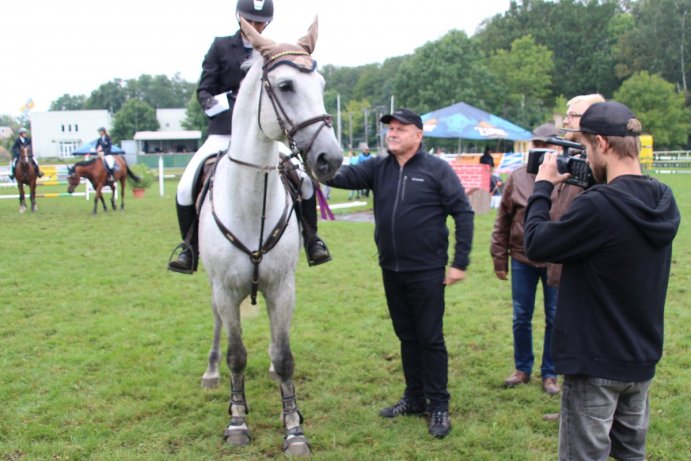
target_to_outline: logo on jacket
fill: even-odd
[[[412,177],[411,178],[412,181],[420,182],[424,182],[426,181],[422,178]]]
[[[254,9],[258,11],[260,11],[262,10],[264,6],[265,0],[254,0]]]

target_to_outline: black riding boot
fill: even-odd
[[[328,262],[332,259],[326,245],[323,241],[317,234],[317,208],[316,191],[309,200],[302,199],[300,208],[298,216],[302,224],[302,233],[309,266],[313,266]]]
[[[43,177],[44,173],[40,171],[40,168],[38,164],[35,163],[33,164],[36,172],[37,177]]]
[[[197,270],[198,262],[198,243],[196,210],[194,205],[186,206],[181,205],[176,202],[177,213],[180,230],[183,240],[176,248],[183,248],[176,260],[169,261],[168,266],[168,270],[186,274],[191,274]]]
[[[14,180],[15,176],[15,172],[16,162],[12,162],[11,167],[11,171],[9,177],[10,180]]]

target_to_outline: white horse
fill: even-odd
[[[298,45],[278,44],[261,36],[243,20],[241,26],[256,50],[248,62],[249,69],[237,95],[232,125],[232,137],[227,155],[218,160],[213,183],[200,212],[200,254],[208,275],[212,292],[212,309],[215,319],[214,336],[207,369],[202,379],[203,387],[215,387],[219,381],[218,367],[221,357],[219,346],[221,326],[227,331],[228,343],[226,361],[231,373],[230,423],[223,434],[228,444],[244,445],[251,441],[246,419],[248,411],[244,390],[244,374],[247,358],[241,335],[240,303],[249,296],[255,298],[258,291],[264,296],[270,322],[271,340],[269,347],[270,373],[279,381],[282,400],[282,421],[286,429],[283,451],[288,454],[309,455],[309,446],[301,427],[302,417],[298,410],[293,383],[294,364],[289,338],[291,320],[295,305],[295,273],[300,245],[297,221],[280,172],[279,143],[287,143],[295,155],[301,157],[307,171],[321,182],[332,177],[342,162],[342,151],[331,127],[331,118],[325,111],[323,100],[324,81],[311,57],[317,39],[317,22],[316,17],[306,36],[299,40]]]

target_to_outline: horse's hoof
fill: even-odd
[[[217,388],[220,382],[220,377],[218,376],[214,376],[206,377],[208,376],[203,376],[201,382],[202,387],[205,389],[213,389]]]
[[[302,436],[288,436],[283,443],[283,454],[290,456],[310,456],[311,454],[309,443],[306,437]]]
[[[229,426],[224,432],[224,439],[227,444],[235,446],[244,446],[249,445],[251,440],[249,430],[243,425],[245,427]]]

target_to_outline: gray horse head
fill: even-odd
[[[306,35],[298,40],[298,45],[275,42],[262,36],[248,23],[240,18],[242,30],[253,46],[263,58],[263,81],[262,109],[260,116],[260,123],[264,132],[273,139],[286,142],[293,152],[302,155],[308,173],[316,179],[323,182],[334,176],[343,161],[342,150],[333,130],[331,116],[325,112],[323,99],[324,79],[316,70],[316,61],[311,57],[317,38],[318,23],[316,16]]]

